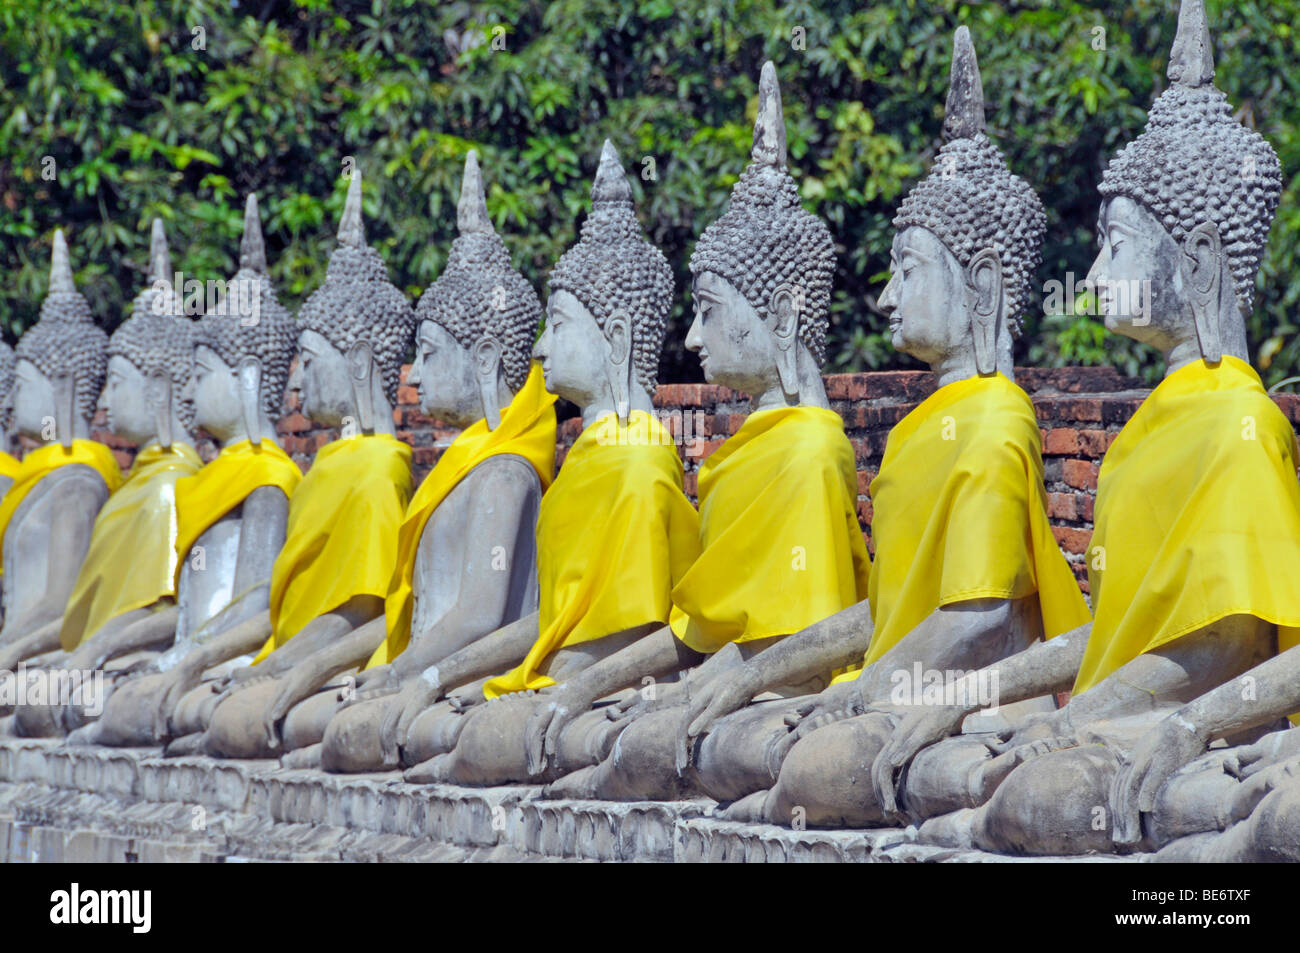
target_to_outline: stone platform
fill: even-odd
[[[623,803],[541,799],[538,786],[482,788],[406,784],[397,773],[359,776],[280,768],[274,761],[224,761],[200,756],[163,759],[160,749],[73,748],[60,740],[0,739],[0,862],[466,861],[901,862],[1041,861],[914,844],[910,831],[804,831],[715,820],[713,801]]]

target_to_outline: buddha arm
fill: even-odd
[[[475,483],[476,499],[469,503],[465,534],[467,550],[462,570],[460,587],[455,604],[424,632],[412,631],[409,645],[393,663],[393,674],[400,680],[406,680],[507,624],[506,615],[514,573],[507,567],[494,566],[494,551],[507,552],[512,560],[531,486],[519,477],[518,466],[489,468]],[[492,505],[481,505],[490,499]]]
[[[354,597],[343,605],[314,619],[284,645],[275,650],[255,667],[256,675],[279,676],[318,653],[329,649],[353,630],[383,616],[384,600],[372,595],[362,595]],[[349,648],[356,650],[356,644],[348,641]],[[354,665],[366,661],[364,655]]]
[[[221,630],[268,609],[273,565],[285,542],[289,501],[283,491],[274,485],[256,488],[244,501],[241,508],[240,539],[232,590],[236,595],[218,616]]]
[[[293,706],[320,690],[335,676],[363,664],[383,641],[386,635],[385,618],[381,615],[332,640],[330,644],[318,650],[282,675],[280,688],[264,715],[269,739],[278,739],[277,725],[285,718]]]
[[[136,613],[127,613],[132,618],[125,624],[115,625],[111,622],[92,638],[87,640],[75,649],[65,664],[66,668],[91,670],[100,668],[108,661],[134,651],[167,644],[174,639],[179,610],[175,605],[170,605],[137,618]]]
[[[55,619],[27,635],[0,647],[0,672],[10,672],[16,669],[18,663],[26,659],[60,648],[60,639],[61,619]]]
[[[0,644],[5,644],[33,634],[50,623],[61,619],[89,547],[95,518],[106,494],[102,479],[95,475],[93,480],[71,479],[59,488],[60,498],[50,518],[45,591],[37,603],[21,616],[7,621],[0,635]]]
[[[1242,678],[1229,681],[1183,706],[1173,714],[1193,727],[1209,739],[1231,735],[1244,730],[1261,726],[1300,711],[1300,646],[1282,653],[1249,670]],[[1242,680],[1250,676],[1252,692],[1243,691]]]

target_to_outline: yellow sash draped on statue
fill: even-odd
[[[425,525],[438,506],[473,469],[491,456],[512,453],[526,459],[536,471],[544,490],[554,477],[556,429],[555,396],[546,391],[540,364],[534,363],[522,388],[502,411],[499,425],[490,431],[485,420],[480,420],[464,430],[444,452],[409,504],[398,536],[396,565],[385,603],[387,637],[372,656],[367,667],[385,664],[396,658],[408,645],[414,604],[412,584],[417,553]]]
[[[899,422],[889,435],[879,474],[872,483],[874,557],[869,597],[875,631],[862,665],[874,663],[940,607],[977,599],[1019,599],[1037,593],[1044,635],[1049,638],[1088,622],[1090,615],[1078,584],[1053,535],[1047,516],[1040,433],[1034,406],[1024,391],[1002,374],[961,380],[940,388]]]
[[[118,616],[175,595],[174,578],[177,559],[175,548],[177,535],[176,482],[198,471],[202,464],[193,446],[175,442],[168,451],[153,443],[140,450],[123,484],[111,495],[95,520],[89,548],[63,616],[59,640],[68,652],[95,635],[104,624]]]
[[[12,475],[13,483],[0,501],[0,573],[3,573],[3,539],[9,523],[15,511],[28,494],[43,477],[59,467],[72,464],[81,464],[90,467],[100,474],[111,494],[122,484],[122,473],[111,451],[105,445],[88,440],[73,440],[71,448],[65,448],[60,444],[49,445],[29,452]],[[8,460],[13,460],[6,454],[0,454]]]
[[[1255,370],[1237,358],[1227,356],[1215,367],[1198,360],[1166,377],[1142,404],[1107,452],[1100,470],[1094,534],[1088,552],[1095,623],[1073,691],[1084,692],[1133,659],[1233,614],[1248,614],[1278,626],[1279,652],[1300,644],[1300,489],[1297,479],[1297,441],[1289,421],[1267,395]]]
[[[398,533],[411,488],[411,447],[386,434],[341,439],[323,446],[290,501],[286,541],[273,566],[270,599],[272,634],[255,660],[255,664],[288,641],[311,621],[361,595],[385,597],[396,560]]]
[[[217,457],[193,476],[179,480],[176,485],[176,500],[178,521],[176,581],[178,583],[182,566],[200,537],[219,520],[240,505],[254,490],[267,486],[279,487],[290,498],[302,479],[302,473],[290,457],[272,440],[266,439],[257,446],[246,440],[224,447]]]
[[[682,490],[682,466],[670,434],[648,413],[633,411],[622,429],[614,415],[606,415],[584,429],[569,452],[553,486],[542,499],[538,522],[539,637],[520,666],[486,683],[484,693],[487,698],[556,684],[538,670],[557,649],[609,636],[640,625],[667,622],[672,608],[669,594],[699,553],[699,517]]]
[[[699,469],[699,488],[702,553],[671,593],[678,610],[672,621],[674,634],[693,649],[711,654],[728,643],[792,634],[867,597],[870,562],[856,514],[857,478],[854,454],[838,414],[828,409],[800,406],[755,412]]]

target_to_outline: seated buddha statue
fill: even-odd
[[[397,539],[397,562],[385,596],[385,623],[378,649],[372,640],[346,651],[332,647],[295,667],[261,718],[299,765],[319,763],[322,739],[337,738],[348,771],[378,770],[396,766],[395,756],[387,764],[377,740],[379,723],[397,693],[442,659],[504,626],[535,616],[537,606],[535,529],[539,504],[555,470],[555,398],[546,392],[540,368],[531,365],[530,355],[542,309],[534,289],[513,267],[505,244],[491,224],[476,152],[470,151],[466,159],[457,216],[458,231],[442,275],[425,291],[417,307],[416,357],[406,383],[417,388],[423,413],[462,429],[410,501]],[[357,703],[340,712],[339,691],[317,692],[335,674],[367,664],[358,684]],[[342,731],[326,736],[326,725],[339,725]]]
[[[402,364],[413,333],[413,311],[401,291],[389,282],[381,255],[366,244],[362,219],[360,174],[354,171],[324,284],[309,296],[299,311],[298,362],[287,386],[300,392],[302,413],[319,426],[338,429],[340,437],[324,445],[290,499],[285,541],[272,567],[268,609],[195,646],[165,674],[175,682],[159,697],[178,700],[170,711],[159,711],[158,724],[167,723],[173,752],[194,750],[199,745],[220,756],[265,757],[270,741],[258,716],[277,687],[276,680],[321,649],[353,641],[374,650],[383,632],[383,604],[396,556],[398,532],[411,488],[411,447],[395,438],[394,409]],[[204,681],[204,673],[247,654],[255,654],[252,664]],[[221,707],[226,711],[214,733],[205,731]]]
[[[545,692],[669,621],[671,590],[698,554],[698,516],[682,491],[683,469],[672,438],[654,417],[651,403],[673,290],[671,270],[662,253],[644,238],[635,214],[632,191],[614,147],[605,141],[592,189],[592,207],[576,244],[565,252],[551,272],[546,326],[533,351],[549,390],[580,407],[583,427],[554,482],[542,500],[536,528],[538,611],[523,626],[507,627],[438,662],[395,700],[380,727],[380,745],[365,735],[372,748],[394,750],[411,763],[426,760],[455,746],[461,729],[475,722],[479,732],[511,724],[518,738],[536,692]],[[362,747],[349,709],[335,718],[326,734],[325,768],[356,771]],[[522,770],[522,746],[503,754],[506,771]],[[433,705],[445,690],[467,683],[455,704]],[[480,765],[485,774],[504,769],[491,758]],[[513,657],[502,657],[505,646],[513,646]]]
[[[895,221],[891,279],[878,302],[888,316],[895,347],[930,364],[939,389],[892,429],[878,476],[871,485],[875,555],[867,598],[692,688],[689,701],[634,718],[619,737],[616,752],[586,779],[573,774],[555,785],[552,794],[626,799],[665,798],[698,791],[728,801],[790,780],[781,760],[798,737],[799,711],[880,701],[916,671],[970,670],[1087,622],[1087,607],[1048,525],[1039,431],[1034,406],[1013,380],[1012,352],[1039,258],[1046,215],[1029,185],[1012,174],[985,132],[982,85],[968,29],[956,33],[943,147],[930,174],[907,196]],[[843,820],[844,766],[886,736],[876,721],[854,721],[837,737],[829,726],[802,739],[790,754],[801,767],[799,795],[809,823]],[[776,686],[827,677],[851,661],[859,663],[822,694],[745,704]]]
[[[193,412],[182,396],[191,368],[192,326],[171,286],[171,262],[161,219],[153,220],[149,275],[151,285],[135,297],[131,314],[109,338],[107,380],[102,402],[112,431],[139,448],[130,471],[96,517],[89,546],[57,631],[43,630],[5,649],[15,661],[60,649],[71,654],[50,662],[61,669],[95,654],[92,648],[78,655],[74,650],[95,640],[111,639],[118,631],[148,620],[136,640],[140,647],[167,642],[175,622],[175,481],[196,472],[201,465],[189,431]],[[49,736],[66,731],[59,706],[21,707],[14,722],[17,732],[30,737]],[[86,699],[87,706],[97,711],[100,699]]]
[[[0,504],[0,581],[4,614],[0,635],[0,659],[10,671],[27,652],[9,650],[36,636],[36,644],[57,648],[61,618],[89,546],[95,518],[113,490],[121,484],[122,474],[108,447],[90,439],[91,424],[105,379],[107,335],[95,325],[88,302],[75,288],[63,232],[55,230],[49,289],[37,322],[18,340],[12,385],[6,403],[16,433],[39,445],[25,454]]]
[[[796,184],[786,169],[785,127],[774,65],[763,66],[751,161],[734,188],[727,212],[704,231],[691,258],[696,313],[685,343],[700,355],[705,378],[751,395],[751,413],[740,429],[709,457],[699,472],[700,554],[671,589],[672,618],[534,699],[524,698],[490,716],[491,704],[466,724],[453,751],[407,773],[409,779],[483,784],[540,780],[596,763],[608,750],[608,722],[592,705],[612,693],[694,669],[712,672],[865,598],[870,565],[855,510],[857,481],[853,453],[838,415],[829,409],[820,374],[834,265],[834,244],[825,223],[803,209]]]
[[[165,737],[165,725],[158,725],[158,711],[167,705],[159,693],[178,686],[163,674],[197,645],[268,609],[272,565],[284,542],[289,499],[301,479],[301,471],[276,442],[275,427],[298,338],[292,319],[277,299],[268,271],[256,197],[248,196],[237,272],[228,284],[224,304],[198,321],[193,334],[193,374],[185,392],[194,409],[194,425],[213,437],[222,449],[216,458],[194,475],[176,482],[177,529],[175,578],[177,611],[173,645],[138,677],[119,685],[109,700],[103,716],[81,741],[118,745],[152,745]],[[128,627],[108,639],[94,639],[74,653],[74,658],[89,667],[135,647],[137,627]],[[85,650],[95,655],[77,659]]]
[[[1100,253],[1089,276],[1101,292],[1108,328],[1156,347],[1165,355],[1166,375],[1111,445],[1100,469],[1089,570],[1095,620],[1087,637],[1060,637],[999,664],[1001,701],[1074,688],[1070,704],[1003,739],[970,737],[934,742],[955,730],[963,715],[951,707],[909,712],[873,766],[873,784],[883,805],[926,819],[920,836],[936,842],[966,841],[996,852],[1058,853],[1107,850],[1131,836],[1131,820],[1117,832],[1106,806],[1117,767],[1149,729],[1197,697],[1236,680],[1261,661],[1296,644],[1300,609],[1291,581],[1300,570],[1300,495],[1295,434],[1249,364],[1244,320],[1251,310],[1256,276],[1281,191],[1280,161],[1265,139],[1237,122],[1224,94],[1214,86],[1211,44],[1202,2],[1184,0],[1168,70],[1170,87],[1154,102],[1145,131],[1113,159],[1101,183]]]

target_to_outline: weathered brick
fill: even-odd
[[[1067,553],[1082,554],[1086,552],[1088,544],[1091,538],[1091,531],[1087,530],[1069,527],[1053,527],[1053,533],[1062,549]]]
[[[1079,432],[1069,428],[1054,428],[1047,431],[1043,444],[1043,453],[1047,455],[1070,456],[1079,453]]]
[[[1077,431],[1077,438],[1080,454],[1099,460],[1104,454],[1109,445],[1110,436],[1105,430],[1087,429]]]
[[[1096,489],[1099,465],[1091,461],[1072,459],[1065,459],[1062,465],[1062,475],[1064,482],[1073,487],[1081,489]]]
[[[1075,495],[1076,503],[1076,510],[1079,520],[1092,523],[1094,519],[1094,510],[1095,498],[1087,494],[1081,493]]]
[[[1048,516],[1053,519],[1074,521],[1078,519],[1075,496],[1071,494],[1053,492],[1048,494]]]

